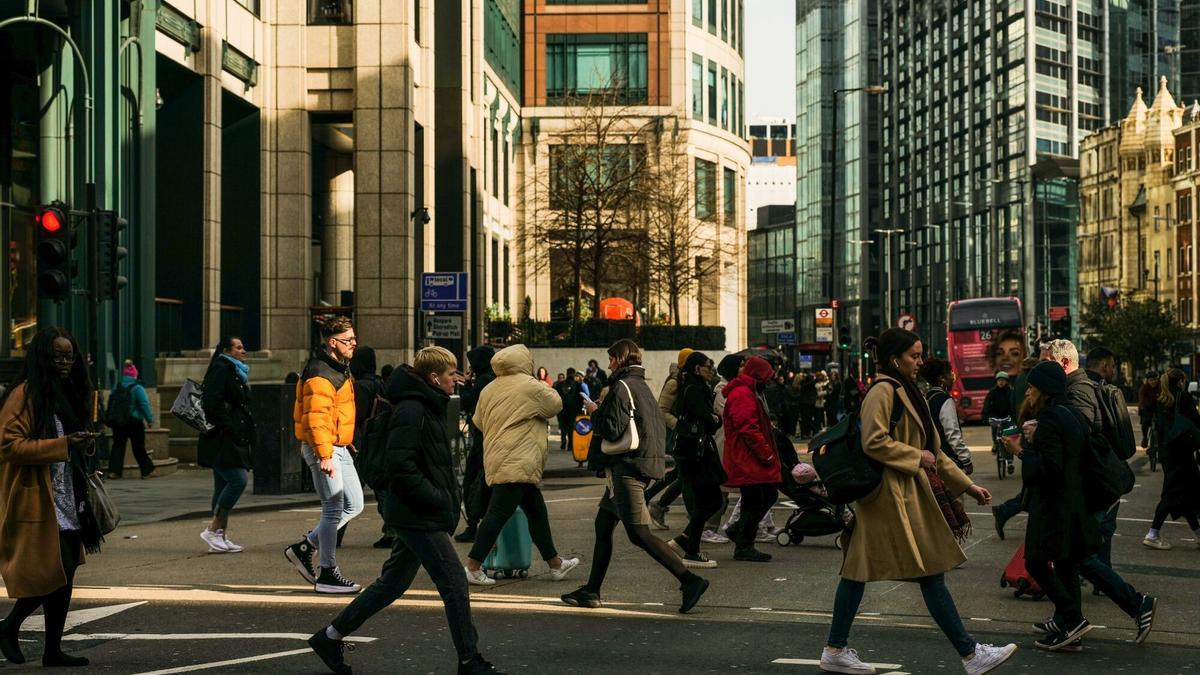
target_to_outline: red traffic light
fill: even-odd
[[[62,209],[56,205],[49,205],[41,208],[36,215],[35,219],[41,230],[47,234],[56,234],[62,230],[66,221],[66,217]]]

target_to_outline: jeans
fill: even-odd
[[[1080,564],[1075,561],[1054,561],[1053,566],[1047,561],[1025,559],[1026,568],[1030,575],[1038,584],[1055,606],[1054,620],[1062,630],[1071,630],[1082,622],[1081,595],[1079,577]]]
[[[524,483],[497,484],[492,487],[492,494],[487,511],[478,528],[475,541],[469,553],[469,558],[481,562],[485,560],[498,539],[503,528],[519,506],[523,509],[528,519],[530,536],[544,559],[548,561],[558,556],[554,545],[550,527],[548,514],[542,494],[536,485]]]
[[[1083,562],[1079,567],[1079,575],[1091,583],[1096,589],[1100,591],[1129,616],[1136,617],[1141,605],[1141,596],[1136,590],[1109,566],[1103,563],[1098,556],[1092,556]]]
[[[996,507],[997,515],[1000,519],[1007,521],[1016,516],[1025,509],[1025,492],[1023,488],[1017,495],[1002,503]]]
[[[774,484],[765,485],[745,485],[740,487],[741,495],[741,508],[739,518],[728,528],[730,537],[738,548],[752,547],[755,541],[759,523],[765,514],[769,512],[777,498],[778,486]]]
[[[697,459],[679,459],[678,463],[680,470],[680,481],[689,519],[679,543],[685,552],[694,555],[700,552],[700,540],[708,520],[723,507],[723,493],[719,485],[697,480],[697,473],[702,471]]]
[[[411,585],[419,568],[424,567],[442,599],[452,639],[461,663],[477,655],[478,636],[471,618],[468,585],[463,567],[448,533],[439,531],[432,532],[398,528],[394,530],[396,536],[390,556],[384,563],[380,576],[357,596],[332,622],[333,628],[342,635],[350,635],[366,621],[401,597]]]
[[[59,531],[59,540],[61,561],[66,578],[66,585],[44,596],[18,598],[3,623],[5,630],[10,631],[15,636],[23,622],[40,607],[43,609],[45,630],[44,656],[62,654],[61,641],[73,591],[73,578],[80,562],[81,539],[78,531]]]
[[[216,516],[226,517],[233,509],[243,492],[248,482],[248,471],[242,468],[228,468],[212,466],[214,487],[212,499],[212,513]]]
[[[301,448],[303,456],[313,476],[314,486],[321,501],[322,512],[318,525],[306,535],[309,543],[318,546],[320,554],[320,568],[332,568],[336,566],[336,550],[337,530],[363,511],[364,502],[363,491],[349,450],[343,446],[334,446],[332,455],[335,465],[334,476],[328,476],[320,470],[320,460],[305,443]]]
[[[1119,503],[1113,505],[1110,509],[1096,514],[1096,518],[1098,522],[1100,535],[1102,539],[1101,546],[1097,556],[1104,565],[1111,567],[1111,557],[1112,539],[1117,527],[1117,515],[1119,508]]]
[[[943,573],[914,580],[919,583],[927,611],[963,658],[975,653],[976,641],[965,629],[945,582]],[[861,603],[865,588],[865,583],[842,578],[837,588],[829,637],[827,643],[831,647],[839,649],[847,647],[850,630]]]
[[[128,425],[112,428],[112,444],[109,456],[109,474],[120,477],[124,469],[125,449],[127,440],[131,443],[134,456],[139,466],[141,476],[145,477],[154,471],[154,465],[145,448],[145,428],[143,422],[139,420]]]

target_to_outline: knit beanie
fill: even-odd
[[[121,372],[123,376],[128,376],[136,379],[139,375],[139,372],[136,366],[130,361],[126,361]]]
[[[737,375],[744,361],[744,357],[733,354],[729,354],[722,358],[717,367],[717,371],[720,376],[727,381],[733,380]]]
[[[693,349],[685,347],[678,352],[676,364],[678,368],[683,369],[689,356],[695,351]]]
[[[1056,361],[1041,361],[1029,371],[1028,384],[1034,387],[1044,395],[1052,397],[1065,394],[1067,387],[1067,378],[1064,368]]]

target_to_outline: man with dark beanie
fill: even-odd
[[[491,491],[484,479],[483,458],[484,435],[473,422],[469,426],[471,437],[471,446],[467,456],[464,470],[462,495],[466,518],[466,529],[454,537],[455,541],[462,543],[474,543],[479,521],[487,511]],[[461,402],[463,411],[470,421],[474,417],[479,397],[484,388],[496,378],[491,365],[495,350],[491,346],[482,345],[468,351],[467,356],[473,378],[469,386],[462,391]]]

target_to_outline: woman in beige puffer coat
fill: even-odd
[[[492,550],[503,528],[519,505],[529,520],[530,536],[549,566],[552,580],[560,580],[579,563],[578,558],[563,559],[558,556],[552,539],[546,507],[539,488],[547,456],[546,422],[562,410],[563,404],[557,393],[533,377],[533,356],[524,345],[513,345],[496,353],[490,362],[497,378],[485,387],[480,395],[472,423],[483,432],[485,481],[493,489],[487,512],[480,525],[466,565],[468,581],[479,586],[496,583],[481,570],[482,562]]]

